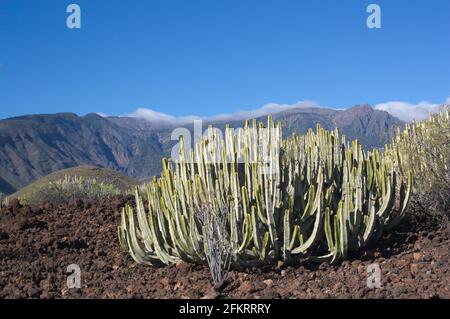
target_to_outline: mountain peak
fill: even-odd
[[[346,110],[346,111],[353,112],[370,113],[374,112],[374,109],[368,104],[364,104],[362,105],[358,104]]]

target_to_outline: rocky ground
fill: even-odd
[[[263,268],[229,272],[226,280],[219,293],[213,290],[210,281],[209,270],[204,267],[182,263],[165,268],[155,268],[138,265],[119,247],[116,234],[116,228],[120,218],[120,209],[129,198],[117,198],[93,204],[75,203],[63,206],[23,207],[14,201],[6,208],[0,209],[0,298],[450,298],[450,226],[437,226],[410,216],[399,229],[384,237],[381,242],[365,251],[353,254],[350,259],[337,266],[302,264],[294,268],[280,264]],[[69,264],[78,264],[81,269],[82,289],[68,289],[66,269]],[[367,265],[378,263],[381,270],[381,289],[367,289]]]

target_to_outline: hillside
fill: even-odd
[[[140,184],[137,181],[123,174],[110,169],[105,169],[92,166],[81,166],[79,167],[71,168],[57,171],[41,178],[18,191],[10,196],[10,199],[27,197],[27,195],[47,185],[52,182],[64,179],[66,176],[73,177],[82,177],[94,179],[98,182],[112,185],[120,191],[125,192]]]
[[[86,165],[113,169],[138,180],[144,180],[160,173],[161,165],[161,158],[170,155],[170,150],[176,142],[171,140],[171,133],[174,126],[161,127],[139,118],[115,117],[106,118],[95,114],[80,116],[70,113],[57,113],[59,114],[32,115],[0,120],[0,192],[10,194],[38,179],[58,170]],[[351,139],[357,138],[368,148],[382,146],[390,137],[394,127],[403,125],[404,123],[386,112],[375,110],[366,105],[343,110],[315,108],[298,108],[274,114],[274,120],[282,121],[284,134],[289,134],[293,132],[303,133],[309,128],[314,128],[318,122],[326,129],[337,127]],[[219,122],[204,122],[203,130],[210,124],[223,129],[227,121]],[[243,120],[230,122],[232,127],[242,126]],[[192,130],[192,124],[183,126]],[[257,119],[264,122],[265,116]]]
[[[144,172],[155,172],[159,166],[161,150],[159,144],[151,134],[142,135],[136,130],[130,130],[119,126],[100,116],[93,114],[80,117],[70,113],[59,113],[61,114],[24,116],[0,121],[0,192],[10,193],[23,187],[31,182],[58,170],[85,165],[89,165],[111,169],[122,172],[131,177],[142,177]]]

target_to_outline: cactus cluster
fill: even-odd
[[[450,170],[448,166],[450,130],[450,107],[444,107],[439,113],[431,114],[427,120],[418,122],[414,122],[407,124],[404,130],[397,129],[397,132],[391,144],[387,144],[384,151],[385,155],[393,164],[398,170],[412,170],[415,174],[419,175],[423,172],[431,173],[435,170],[434,166],[443,167],[446,171]],[[445,151],[440,147],[446,147]]]
[[[392,227],[402,219],[410,196],[412,179],[411,173],[400,174],[394,170],[392,164],[386,163],[378,150],[365,152],[358,141],[347,142],[344,136],[340,136],[337,129],[331,132],[325,130],[318,125],[316,131],[309,130],[306,135],[293,135],[282,141],[281,124],[274,124],[270,116],[266,126],[255,121],[246,123],[245,128],[235,131],[227,127],[223,139],[212,129],[187,155],[182,150],[178,160],[174,163],[164,159],[162,174],[148,185],[144,198],[136,191],[136,208],[127,205],[122,212],[122,219],[118,229],[120,243],[138,263],[153,265],[171,264],[180,260],[196,263],[206,263],[203,227],[198,215],[198,208],[206,204],[226,213],[226,233],[221,235],[230,243],[233,263],[241,265],[250,265],[277,260],[292,261],[300,257],[306,257],[313,261],[335,262],[346,257],[349,251],[357,250],[380,237],[383,231]]]
[[[415,179],[414,187],[415,201],[420,203],[422,207],[427,209],[434,208],[439,211],[444,212],[448,212],[450,205],[450,106],[443,106],[439,113],[431,114],[427,120],[407,124],[404,130],[398,129],[392,143],[385,146],[384,156],[394,169],[401,174],[407,171],[413,172]]]

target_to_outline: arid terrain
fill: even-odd
[[[154,268],[136,264],[127,253],[122,251],[118,244],[116,229],[120,219],[120,208],[132,198],[118,197],[90,204],[78,202],[63,206],[43,205],[39,207],[21,206],[16,200],[0,211],[0,298],[450,298],[450,230],[448,226],[436,225],[425,219],[412,218],[410,214],[400,227],[365,252],[352,254],[349,260],[335,266],[310,264],[306,261],[295,267],[287,267],[281,264],[255,269],[232,270],[228,273],[225,282],[217,292],[212,288],[208,267],[182,263],[162,268]],[[78,264],[81,269],[82,289],[68,289],[66,269],[69,264]],[[367,288],[367,266],[372,263],[378,263],[381,269],[381,289],[371,289]]]

